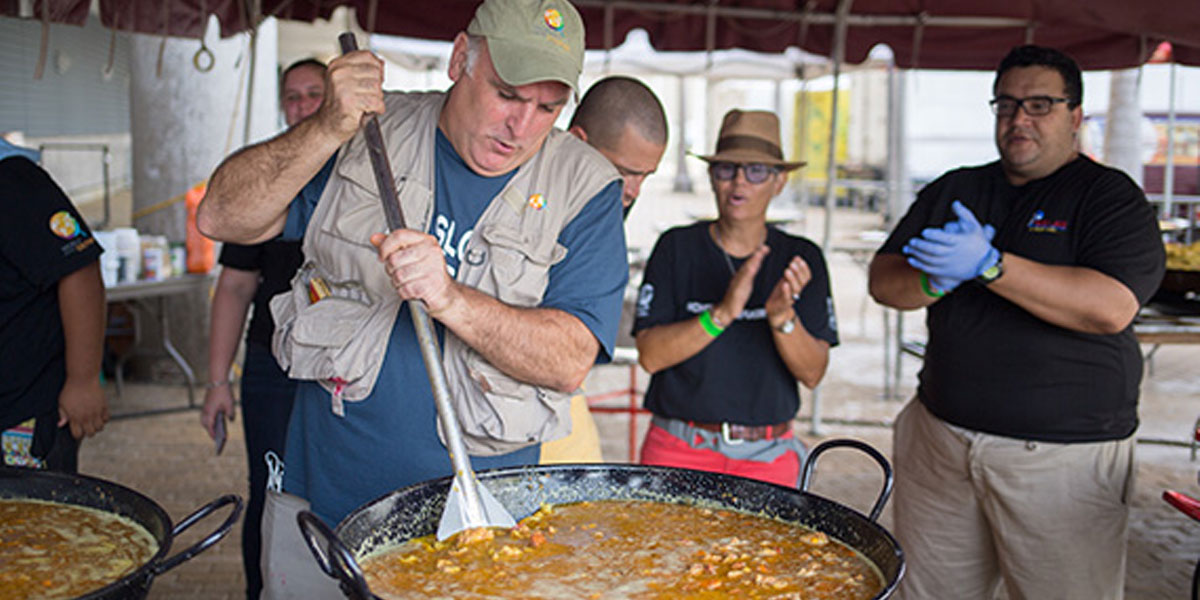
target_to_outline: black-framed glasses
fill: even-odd
[[[1010,96],[1002,96],[992,99],[989,103],[995,115],[1003,117],[1010,117],[1015,115],[1018,109],[1023,108],[1028,116],[1043,116],[1050,113],[1056,103],[1069,103],[1069,98],[1040,95],[1023,98],[1014,98]]]
[[[780,170],[773,166],[761,163],[742,164],[729,162],[715,162],[710,164],[709,170],[714,179],[721,181],[730,181],[736,178],[738,169],[742,171],[747,182],[754,184],[763,183]]]

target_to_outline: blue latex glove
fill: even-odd
[[[993,227],[980,225],[973,213],[959,201],[955,201],[951,207],[959,219],[941,228],[926,228],[919,237],[911,238],[903,249],[910,265],[926,273],[930,278],[932,284],[945,291],[952,289],[962,282],[975,277],[998,260],[1000,252],[990,243],[995,231]]]
[[[962,280],[938,276],[931,276],[927,273],[930,285],[936,290],[944,293],[948,293],[960,285]],[[956,219],[945,224],[942,229],[950,233],[963,233],[963,223]],[[994,238],[995,229],[991,224],[983,225],[983,231],[985,236],[989,242]]]
[[[961,280],[946,277],[934,276],[929,276],[927,272],[929,284],[936,290],[944,294],[950,292],[961,284]],[[942,229],[948,233],[958,234],[963,232],[963,227],[962,222],[956,219],[945,224]]]

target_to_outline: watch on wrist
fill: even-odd
[[[796,317],[794,313],[788,320],[778,326],[775,327],[776,331],[786,335],[791,333],[795,328],[796,321]]]
[[[989,284],[1002,276],[1004,272],[1002,258],[1002,253],[997,253],[997,257],[995,263],[983,270],[976,278],[978,282],[985,285]]]

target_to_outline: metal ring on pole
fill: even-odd
[[[194,55],[192,60],[193,64],[198,71],[205,73],[211,71],[215,64],[215,57],[211,50],[206,45],[202,37],[200,43],[200,47]]]
[[[200,10],[200,47],[194,55],[192,61],[195,68],[202,73],[206,73],[212,70],[215,65],[215,57],[211,50],[206,46],[205,35],[206,37],[208,19],[207,0],[202,0]]]

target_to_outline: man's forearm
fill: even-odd
[[[869,269],[869,291],[872,298],[881,305],[900,310],[912,310],[928,306],[938,299],[922,292],[919,278],[921,273],[908,264],[903,254],[884,253],[876,255],[871,261]]]
[[[283,230],[289,204],[339,147],[341,141],[322,130],[317,119],[307,119],[279,136],[241,150],[227,158],[212,175],[197,214],[197,226],[204,235],[217,240],[241,243],[256,243],[273,237]]]
[[[600,345],[591,332],[578,318],[558,309],[513,307],[471,288],[456,284],[459,296],[454,303],[435,318],[502,372],[517,380],[566,392],[574,391],[581,383],[593,364]]]
[[[58,283],[58,297],[64,333],[67,380],[87,381],[98,380],[103,352],[106,308],[105,295],[98,262],[94,262],[63,277]]]
[[[1016,304],[1040,319],[1054,325],[1079,332],[1099,334],[1113,334],[1121,332],[1131,323],[1139,308],[1138,300],[1131,290],[1119,281],[1096,270],[1084,267],[1046,265],[1009,253],[1003,253],[1004,275],[987,286],[990,290]]]

